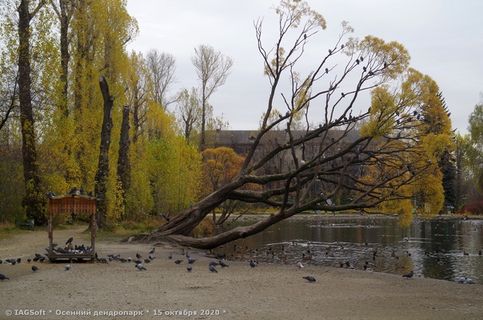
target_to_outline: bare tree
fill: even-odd
[[[198,95],[195,88],[192,88],[190,92],[186,89],[182,90],[179,95],[177,100],[178,106],[179,121],[182,127],[183,133],[186,140],[189,141],[192,133],[201,118],[201,109],[199,101],[197,97]]]
[[[261,127],[254,135],[240,171],[234,178],[152,233],[147,239],[166,238],[184,245],[202,248],[212,248],[236,239],[253,235],[276,223],[306,210],[320,210],[333,212],[373,208],[385,202],[411,199],[405,189],[428,170],[429,165],[416,160],[424,153],[418,142],[418,122],[412,115],[420,105],[413,99],[409,99],[398,90],[391,94],[387,86],[402,75],[408,66],[409,54],[399,43],[387,43],[380,39],[369,36],[360,41],[347,37],[352,30],[347,24],[343,24],[343,31],[336,42],[305,76],[301,76],[295,69],[310,39],[325,27],[325,20],[319,13],[312,11],[305,1],[283,0],[276,10],[278,17],[277,39],[273,48],[267,49],[262,42],[262,20],[255,23],[256,37],[265,72],[271,85]],[[229,200],[261,204],[277,208],[277,212],[249,226],[237,227],[208,238],[192,238],[190,233],[212,210]],[[307,120],[305,130],[293,130],[292,122],[301,115],[310,114],[308,108],[317,108],[323,112],[323,123],[312,128]],[[355,114],[354,106],[361,94],[375,88],[371,108]],[[345,190],[351,194],[345,201],[334,201],[341,190]],[[272,170],[272,160],[282,158],[285,165]],[[276,105],[284,107],[287,111],[272,117]],[[284,127],[285,131],[273,131],[278,126]],[[265,144],[268,139],[276,143]]]
[[[203,150],[206,142],[205,139],[206,123],[207,119],[206,114],[208,101],[211,96],[218,88],[224,84],[228,76],[233,63],[231,58],[223,56],[221,52],[216,51],[213,47],[206,45],[201,45],[197,48],[195,48],[195,53],[192,58],[192,62],[195,67],[200,82],[201,100],[202,111],[201,120],[201,130],[200,149]]]
[[[175,65],[175,57],[167,53],[161,53],[153,48],[146,56],[146,61],[153,87],[155,101],[166,109],[170,104],[176,101],[176,99],[168,98],[169,89],[174,81]]]

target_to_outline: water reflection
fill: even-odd
[[[306,216],[289,219],[269,228],[264,232],[246,239],[240,240],[219,249],[222,253],[241,259],[255,258],[261,262],[295,264],[299,261],[309,264],[364,269],[401,274],[413,270],[416,276],[444,279],[454,281],[462,277],[468,277],[479,283],[483,283],[483,257],[478,253],[483,247],[483,220],[415,220],[409,228],[402,228],[395,217],[348,217]],[[239,224],[249,224],[257,217],[248,217]]]

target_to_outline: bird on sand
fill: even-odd
[[[71,237],[66,241],[65,245],[71,244],[73,240],[73,237]]]
[[[33,272],[35,272],[39,270],[40,269],[36,266],[34,265],[33,264],[31,268]]]
[[[229,267],[229,265],[222,259],[217,261],[219,262],[218,263],[222,268]]]
[[[140,271],[145,271],[147,270],[143,264],[141,262],[140,264],[136,264],[135,266],[137,270],[138,269]]]
[[[312,276],[304,276],[303,279],[304,279],[311,283],[316,282],[316,279]]]
[[[0,279],[1,281],[5,280],[9,280],[9,278],[5,276],[5,275],[0,273]]]
[[[188,264],[192,264],[197,260],[189,256],[187,257],[188,261]]]
[[[71,268],[71,264],[68,264],[64,266],[64,270],[67,271],[69,271]]]
[[[174,263],[176,264],[180,264],[183,260],[177,259],[179,260],[175,260]]]
[[[172,259],[172,254],[170,253],[168,257],[168,259],[172,260],[170,259]]]
[[[251,268],[255,268],[257,266],[257,262],[255,260],[251,260],[250,259],[249,264]]]
[[[209,271],[215,273],[217,273],[218,272],[215,266],[216,265],[210,264],[209,265]]]
[[[414,272],[411,270],[409,273],[405,274],[402,275],[403,278],[405,278],[409,279],[413,277],[414,276]]]
[[[136,257],[137,259],[141,259],[143,257],[138,253],[136,253]]]
[[[304,264],[303,266],[302,262],[299,261],[297,264],[297,266],[299,269],[304,268]]]
[[[191,272],[192,270],[192,265],[188,265],[186,269],[187,269],[188,272]]]
[[[153,255],[155,252],[155,247],[153,247],[149,252],[150,255]]]

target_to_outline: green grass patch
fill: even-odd
[[[115,240],[136,234],[149,233],[153,231],[166,222],[165,220],[155,217],[151,217],[145,219],[141,221],[124,221],[117,223],[109,225],[102,229],[99,229],[97,233],[97,239],[102,240]]]

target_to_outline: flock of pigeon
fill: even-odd
[[[134,263],[135,270],[142,271],[147,271],[146,265],[152,262],[156,258],[154,246],[148,253],[147,258],[144,258],[140,253],[136,253],[135,259],[129,257],[125,258],[120,255],[110,254],[105,258],[101,258],[95,253],[96,261],[102,263],[116,262],[127,263]],[[192,257],[187,250],[183,250],[179,257],[173,258],[173,253],[169,254],[168,259],[173,260],[176,265],[180,265],[186,261],[186,272],[193,272],[193,266],[197,260]],[[209,262],[208,266],[208,270],[213,273],[218,273],[217,267],[225,268],[229,266],[226,260],[226,254],[218,254],[215,259]],[[73,239],[72,237],[67,240],[65,248],[57,250],[72,252],[87,252],[91,249],[83,245],[79,246],[72,246]],[[40,253],[35,253],[33,258],[26,258],[27,263],[43,263],[48,258]],[[302,261],[310,261],[312,258],[312,253],[309,249],[302,254],[301,261],[297,262],[296,266],[300,269],[304,268]],[[22,263],[22,258],[9,258],[4,260],[0,260],[0,264],[6,264],[14,265]],[[460,278],[456,282],[467,284],[475,283],[469,278]],[[249,268],[255,268],[258,264],[257,260],[251,258],[248,262]],[[354,268],[349,261],[339,263],[341,268]],[[304,276],[303,279],[310,283],[317,282],[313,276]],[[403,278],[409,279],[414,276],[413,270],[402,275]],[[33,273],[39,271],[39,266],[32,264],[31,269]],[[368,261],[364,261],[363,270],[370,270]],[[0,273],[0,281],[9,280],[9,277]],[[65,272],[71,270],[71,263],[64,265]],[[375,260],[378,253],[377,248],[373,253],[373,260]],[[267,251],[267,255],[275,254],[270,247]],[[394,258],[398,258],[394,250],[390,255]],[[234,252],[238,248],[234,245]],[[284,248],[282,245],[282,252],[284,252]],[[408,251],[406,254],[411,255]],[[254,253],[257,253],[257,248]],[[481,256],[481,249],[479,253]]]
[[[144,258],[140,253],[136,253],[135,259],[130,257],[125,258],[118,254],[110,254],[105,258],[98,257],[97,252],[95,255],[96,262],[103,263],[115,262],[126,263],[134,263],[135,270],[142,271],[147,271],[146,265],[156,259],[154,246],[148,253],[147,258]],[[187,250],[183,249],[181,256],[174,258],[172,253],[169,254],[168,259],[173,260],[176,265],[180,265],[186,261],[186,272],[193,272],[193,266],[197,260],[191,256]],[[212,273],[218,273],[218,267],[225,268],[229,267],[229,265],[225,259],[225,255],[217,255],[216,258],[208,263],[208,270]],[[48,258],[40,253],[35,253],[33,258],[26,258],[27,263],[42,263]],[[72,237],[67,240],[65,249],[60,249],[72,252],[72,250],[84,251],[78,248],[88,249],[88,247],[80,246],[81,247],[72,246],[73,239]],[[22,263],[22,258],[9,258],[4,260],[0,260],[0,264],[7,264],[14,265]],[[258,266],[258,261],[251,258],[248,262],[249,268],[254,268]],[[305,276],[302,278],[311,283],[316,282],[316,279],[312,276]],[[31,268],[32,272],[37,272],[41,269],[36,264],[32,264]],[[72,269],[71,262],[63,267],[66,272]],[[9,280],[9,277],[0,273],[0,281]],[[302,262],[297,267],[303,268]]]

